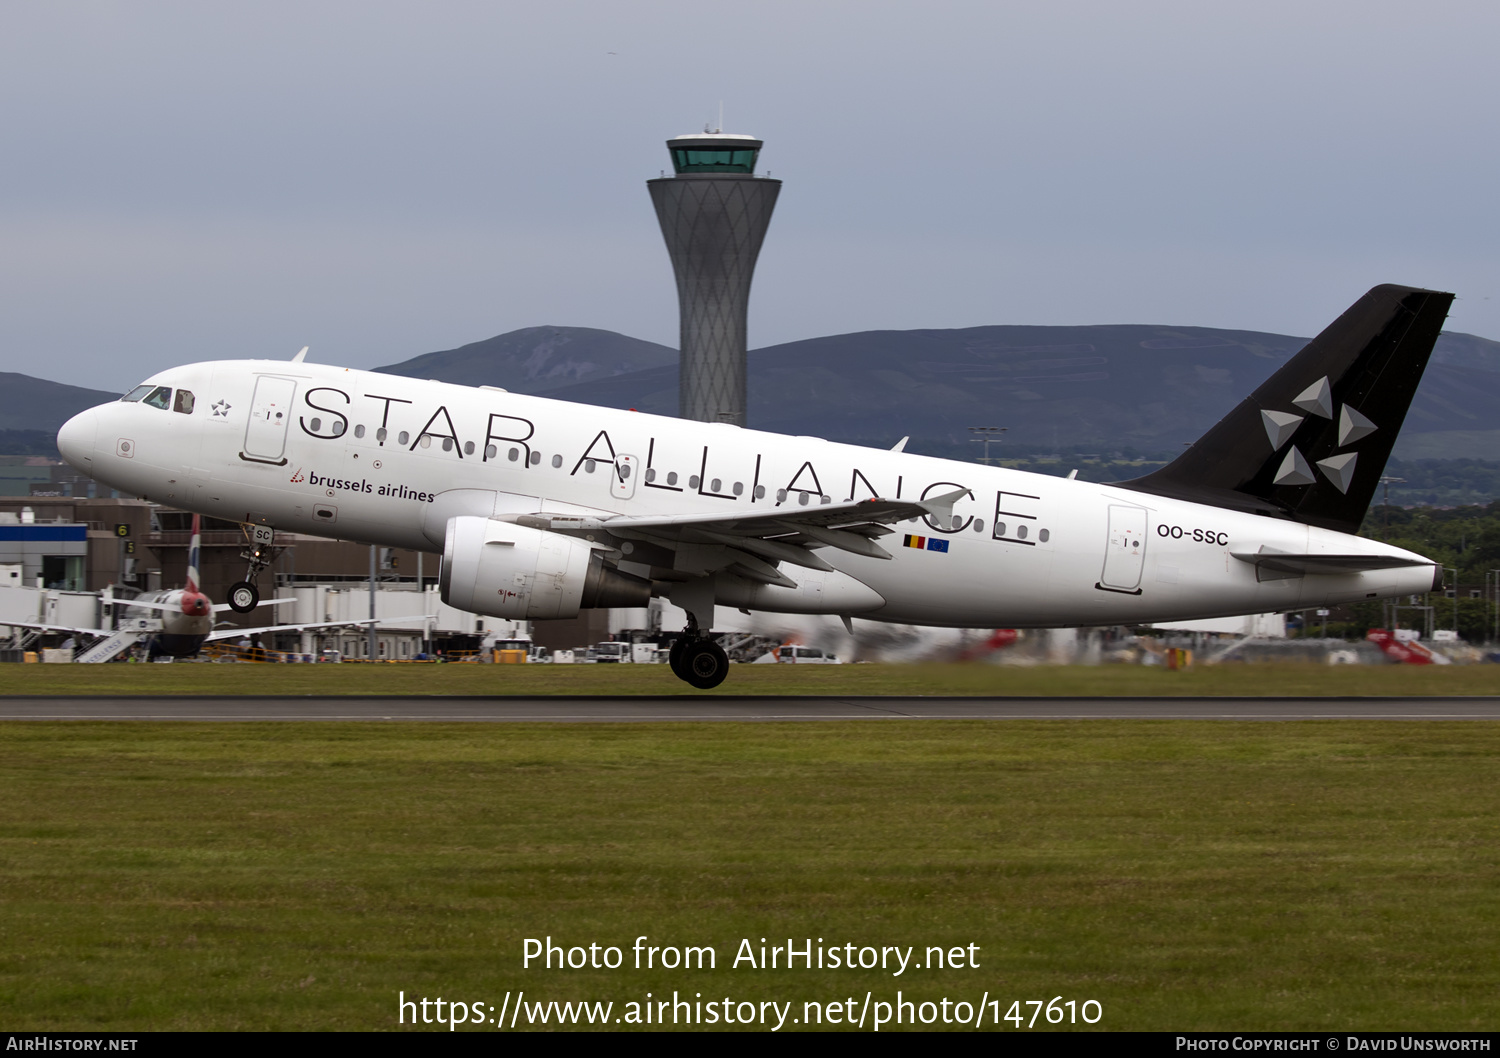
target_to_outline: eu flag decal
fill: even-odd
[[[904,536],[903,546],[911,548],[942,553],[947,553],[949,548],[949,541],[921,536],[908,534]]]
[[[949,548],[949,541],[930,538],[927,541],[926,549],[935,552],[947,553]]]

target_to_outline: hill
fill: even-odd
[[[425,354],[375,371],[415,378],[432,379],[472,386],[491,385],[526,394],[543,394],[571,384],[597,381],[668,365],[675,365],[679,356],[676,350],[609,331],[589,328],[559,327],[533,327],[510,332],[454,349]]]
[[[811,339],[752,351],[749,357],[749,423],[757,429],[876,443],[905,436],[940,444],[966,443],[970,426],[1005,426],[1008,442],[1040,450],[1095,448],[1168,452],[1198,437],[1306,343],[1306,338],[1250,331],[1135,325],[1077,327],[996,326],[950,330],[876,331]],[[1465,334],[1443,334],[1409,413],[1396,454],[1408,458],[1458,458],[1500,454],[1500,343]],[[676,363],[550,390],[549,397],[675,415]]]
[[[12,372],[0,372],[0,431],[43,431],[54,435],[63,422],[84,409],[119,398],[119,393],[85,388],[50,381]]]
[[[815,338],[756,350],[749,354],[749,421],[756,429],[883,445],[909,434],[912,449],[959,456],[969,450],[969,426],[1006,426],[1004,452],[1173,452],[1200,435],[1306,343],[1305,338],[1253,331],[1138,325],[1076,327],[995,326],[945,330],[875,331]],[[677,409],[677,352],[664,346],[596,328],[533,327],[376,369],[386,373],[507,389],[585,403],[674,415]],[[1500,459],[1500,343],[1468,334],[1444,333],[1413,402],[1394,455],[1400,459]],[[0,372],[0,433],[14,451],[35,451],[36,430],[49,437],[74,412],[116,398],[116,394]]]

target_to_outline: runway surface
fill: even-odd
[[[1180,719],[1281,721],[1317,719],[1459,720],[1500,720],[1500,697],[1388,698],[1098,698],[637,696],[625,697],[50,697],[0,696],[0,720],[275,721],[613,722],[710,721],[782,721],[920,719]]]

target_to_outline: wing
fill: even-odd
[[[604,517],[538,514],[518,518],[521,525],[567,533],[602,531],[620,540],[645,542],[675,553],[672,568],[694,576],[726,570],[766,584],[797,585],[776,567],[781,562],[827,572],[835,568],[814,552],[825,546],[865,557],[889,560],[892,556],[875,539],[893,532],[889,525],[916,518],[932,517],[941,522],[951,521],[953,504],[971,492],[963,488],[921,502],[873,498],[845,503],[777,509],[749,514]]]
[[[402,617],[384,617],[373,619],[333,621],[314,623],[292,624],[257,627],[245,627],[226,629],[213,632],[207,636],[206,641],[245,637],[254,634],[289,631],[303,631],[320,628],[341,627],[356,627],[374,624],[379,625],[424,620],[429,615],[411,615]]]

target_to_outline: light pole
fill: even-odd
[[[984,445],[983,456],[978,460],[988,466],[993,464],[988,453],[989,444],[1001,442],[1002,438],[998,435],[1006,432],[1008,428],[996,427],[971,427],[967,429],[978,436],[970,438],[971,443],[980,443]]]
[[[1491,642],[1500,642],[1500,569],[1490,569],[1486,575],[1487,600],[1492,606],[1492,629]]]
[[[368,633],[367,648],[370,662],[378,660],[378,635],[375,622],[376,607],[377,550],[375,545],[370,545],[369,552],[369,614],[371,621],[368,627]]]
[[[1388,543],[1389,531],[1389,513],[1390,509],[1389,496],[1390,485],[1394,483],[1406,483],[1404,478],[1392,476],[1382,476],[1379,480],[1380,484],[1384,486],[1384,500],[1383,504],[1384,522],[1384,538]]]
[[[1453,630],[1456,636],[1458,632],[1458,571],[1456,567],[1448,567],[1444,566],[1443,569],[1445,573],[1452,571],[1453,579],[1450,586],[1453,593]]]

